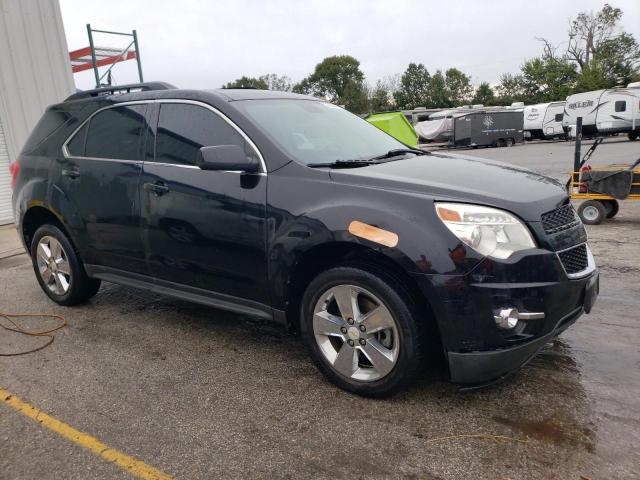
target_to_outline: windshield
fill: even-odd
[[[338,160],[348,160],[369,159],[395,149],[407,148],[406,146],[364,120],[340,107],[319,101],[279,99],[277,100],[249,100],[236,102],[236,106],[255,122],[262,131],[285,150],[292,157],[305,164],[329,163]]]

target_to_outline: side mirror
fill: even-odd
[[[213,146],[201,147],[196,161],[196,165],[203,170],[240,171],[250,173],[254,173],[259,171],[260,164],[257,158],[248,156],[245,152],[243,148],[237,145],[219,145]]]

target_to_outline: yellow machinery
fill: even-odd
[[[614,165],[593,167],[587,164],[590,157],[603,139],[598,137],[582,160],[580,160],[580,142],[576,139],[576,158],[573,171],[567,185],[569,195],[572,200],[583,200],[578,209],[578,213],[583,223],[593,225],[599,224],[606,218],[613,218],[619,211],[619,201],[627,201],[640,200],[640,158],[633,165]]]

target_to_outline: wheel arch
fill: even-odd
[[[318,274],[331,268],[339,266],[357,266],[370,272],[392,280],[403,288],[404,292],[414,300],[420,311],[428,320],[429,325],[440,340],[440,334],[434,312],[428,299],[422,294],[418,285],[412,276],[408,274],[404,268],[392,258],[374,249],[357,243],[338,241],[334,241],[313,246],[300,255],[292,268],[287,285],[285,314],[288,328],[295,333],[300,333],[300,320],[299,316],[302,296],[310,283]]]
[[[27,209],[22,218],[20,233],[27,252],[30,255],[31,244],[35,233],[39,227],[45,224],[50,224],[54,225],[62,231],[77,252],[77,245],[70,232],[69,228],[67,228],[62,220],[51,210],[43,206],[33,206]]]

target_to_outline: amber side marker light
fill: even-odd
[[[444,221],[448,221],[459,222],[462,220],[460,214],[456,211],[439,206],[436,207],[439,218]]]
[[[348,231],[353,235],[377,243],[390,247],[395,247],[398,243],[398,236],[396,233],[381,229],[377,227],[358,221],[352,221],[349,225]]]

